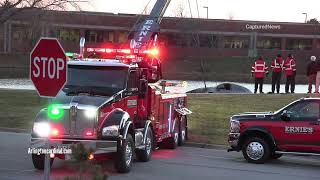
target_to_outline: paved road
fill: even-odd
[[[175,151],[169,150],[159,150],[155,152],[152,161],[145,163],[136,162],[130,174],[119,174],[115,173],[110,162],[103,164],[104,170],[110,174],[110,179],[115,180],[138,180],[142,179],[163,180],[163,179],[172,180],[178,179],[185,180],[200,180],[204,179],[213,180],[226,180],[235,179],[240,180],[245,179],[274,180],[288,180],[319,179],[320,175],[320,158],[316,157],[301,157],[289,156],[283,157],[279,160],[272,161],[267,164],[260,165],[250,164],[243,160],[242,155],[234,152],[228,153],[224,150],[217,150],[186,147],[182,147]],[[29,134],[8,133],[0,132],[0,180],[15,180],[42,179],[43,173],[34,169],[30,157],[27,153],[29,141]],[[54,163],[52,171],[52,179],[63,179],[62,177],[73,174],[68,163],[59,160]]]

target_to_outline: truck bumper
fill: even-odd
[[[228,152],[233,151],[240,151],[239,145],[239,141],[240,133],[229,133],[228,141],[230,146],[230,149],[229,147]]]
[[[94,150],[94,154],[101,154],[105,153],[116,152],[117,151],[117,147],[118,141],[116,140],[95,140],[65,139],[50,139],[49,138],[48,143],[46,138],[31,138],[31,144],[30,149],[47,149],[48,146],[50,150],[54,148],[55,152],[59,152],[58,155],[61,156],[66,157],[62,159],[69,159],[65,153],[66,152],[70,152],[71,146],[78,143],[82,143],[85,147],[89,149],[90,148]],[[69,148],[69,151],[65,151],[68,150]],[[70,153],[67,154],[70,155]]]

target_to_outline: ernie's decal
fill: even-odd
[[[285,129],[285,133],[296,134],[312,134],[314,132],[313,128],[309,127],[296,127],[286,126]]]

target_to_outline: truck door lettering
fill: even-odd
[[[312,134],[313,132],[313,128],[311,127],[297,127],[285,126],[285,133],[296,134]]]

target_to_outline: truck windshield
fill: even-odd
[[[63,90],[65,93],[70,94],[87,93],[91,95],[106,95],[110,96],[124,89],[125,89],[126,81],[128,72],[128,68],[124,67],[115,67],[93,66],[69,65],[68,68],[68,77],[67,82]]]

